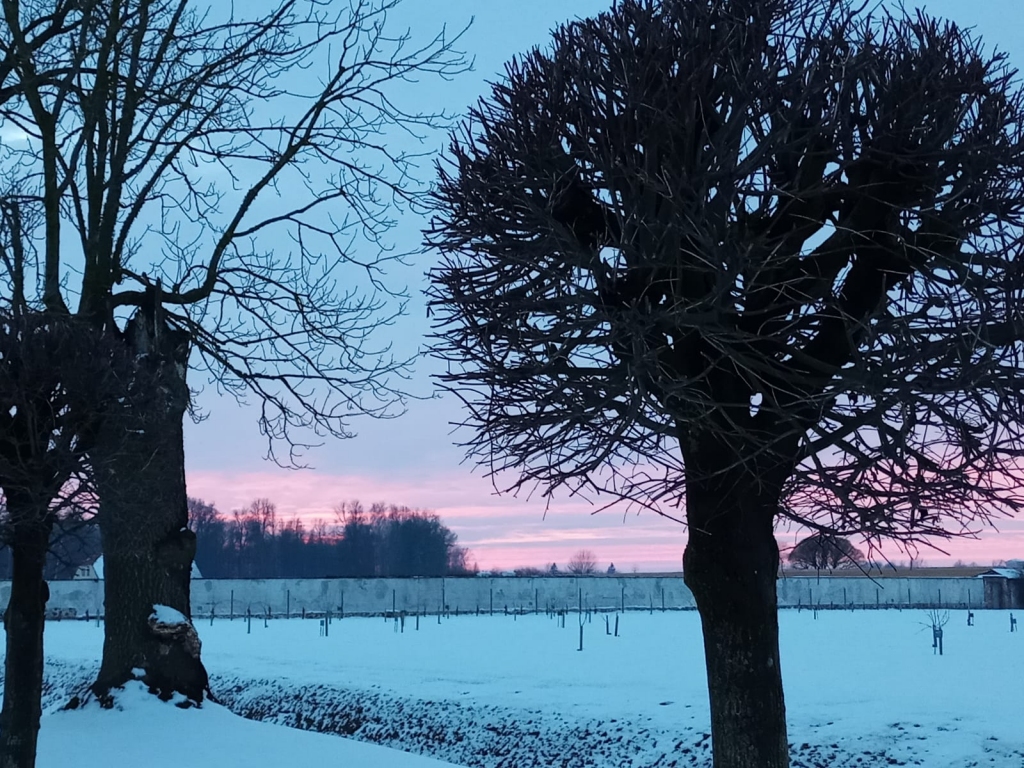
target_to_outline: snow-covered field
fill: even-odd
[[[52,713],[43,718],[36,768],[119,768],[133,766],[152,768],[236,768],[278,768],[284,766],[332,766],[387,768],[444,768],[447,764],[427,758],[356,741],[246,720],[216,705],[206,705],[200,710],[179,708],[161,702],[147,693],[141,683],[134,682],[120,693],[117,711],[104,711],[94,704],[79,711]]]
[[[250,635],[245,620],[197,622],[215,691],[231,710],[271,722],[348,735],[466,765],[493,766],[563,765],[622,766],[709,765],[709,723],[699,621],[693,612],[622,614],[618,638],[607,635],[602,614],[585,626],[584,651],[579,653],[577,616],[568,615],[565,628],[546,615],[437,618],[407,619],[404,634],[383,619],[351,618],[332,621],[328,638],[320,635],[319,620],[253,620]],[[944,656],[935,655],[924,611],[804,612],[783,611],[780,618],[783,671],[794,766],[926,765],[933,768],[977,766],[1024,767],[1024,697],[1024,632],[1010,633],[1008,611],[978,611],[973,628],[966,625],[966,612],[951,612],[944,636]],[[100,655],[103,631],[93,623],[61,622],[46,625],[50,702],[61,700],[67,688],[90,673]],[[44,718],[41,740],[43,756],[72,724],[80,712]],[[40,768],[56,768],[59,762],[44,762]]]

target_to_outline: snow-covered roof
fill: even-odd
[[[995,567],[979,575],[975,578],[997,577],[1012,579],[1024,578],[1024,572],[1013,568],[999,567]]]
[[[95,573],[95,578],[99,580],[104,580],[104,571],[103,556],[99,556],[92,565]],[[191,578],[195,579],[199,579],[203,578],[194,560],[191,569]]]

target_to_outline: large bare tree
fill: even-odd
[[[0,486],[4,504],[0,516],[0,541],[12,551],[11,594],[4,613],[6,648],[3,679],[3,707],[0,713],[0,768],[33,768],[35,760],[43,681],[43,632],[48,589],[43,573],[54,527],[93,497],[90,451],[104,414],[124,393],[121,383],[125,367],[114,360],[119,352],[100,332],[80,319],[34,311],[17,302],[0,306]],[[3,257],[11,257],[10,249],[0,248]]]
[[[466,403],[467,449],[508,489],[592,491],[650,507],[689,525],[683,572],[702,616],[715,768],[777,768],[788,765],[775,581],[780,559],[773,526],[787,518],[829,535],[860,534],[873,545],[892,538],[906,546],[976,530],[991,518],[1020,508],[1023,401],[1021,230],[1024,207],[1024,108],[1013,70],[966,31],[923,15],[864,14],[843,0],[619,0],[609,12],[558,28],[552,47],[518,57],[453,138],[435,196],[437,213],[425,238],[443,257],[432,273],[430,310],[437,320],[435,354],[451,363],[440,381]]]
[[[34,768],[41,711],[45,609],[48,596],[45,568],[55,526],[74,528],[74,520],[81,520],[84,503],[94,498],[92,463],[89,455],[106,411],[127,394],[122,384],[126,371],[123,358],[102,332],[83,320],[43,309],[38,301],[30,300],[35,251],[27,233],[38,220],[39,206],[12,190],[0,196],[0,284],[6,288],[0,295],[0,490],[4,499],[0,514],[0,541],[10,550],[12,564],[10,596],[3,615],[6,638],[3,678],[3,706],[0,715],[0,768]]]
[[[350,415],[394,416],[401,408],[405,361],[393,359],[378,332],[402,310],[401,296],[383,283],[393,209],[415,205],[422,190],[414,180],[415,158],[392,147],[443,120],[443,115],[405,112],[391,101],[395,86],[416,76],[451,76],[468,66],[444,31],[416,46],[409,35],[389,33],[388,17],[398,0],[358,0],[342,5],[321,0],[277,0],[260,11],[177,0],[2,0],[0,130],[22,142],[4,144],[3,172],[40,205],[38,291],[48,311],[78,315],[120,342],[138,368],[131,397],[106,420],[93,449],[105,561],[106,633],[102,666],[93,690],[103,697],[141,668],[153,689],[201,700],[207,680],[193,629],[160,626],[152,606],[167,605],[189,618],[189,574],[196,541],[187,526],[181,422],[190,402],[186,373],[190,365],[208,373],[220,388],[261,403],[260,426],[273,445],[301,448],[309,433],[348,437]]]

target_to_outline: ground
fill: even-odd
[[[44,718],[36,768],[109,768],[113,766],[146,766],[150,768],[236,768],[267,768],[283,766],[372,766],[376,768],[446,768],[442,762],[356,741],[246,720],[212,703],[200,709],[180,709],[148,695],[139,683],[132,683],[120,693],[117,710],[108,712],[94,705],[78,711],[53,713]]]
[[[435,618],[406,618],[405,630],[381,618],[335,618],[325,638],[318,619],[271,620],[196,622],[215,692],[231,710],[269,722],[346,735],[468,766],[709,766],[709,724],[699,623],[695,612],[621,614],[618,637],[606,634],[604,614],[585,624],[584,652],[578,652],[578,616],[568,615],[565,624],[545,615]],[[794,767],[911,765],[1010,768],[1024,767],[1024,733],[1020,729],[1019,681],[1024,678],[1024,632],[1010,633],[1009,611],[975,611],[975,626],[967,626],[966,612],[951,611],[944,633],[944,656],[935,655],[925,611],[783,612],[780,617],[782,660]],[[48,701],[55,702],[94,669],[102,646],[102,630],[95,623],[61,622],[47,624]],[[44,756],[77,715],[72,713],[44,719],[41,741]]]

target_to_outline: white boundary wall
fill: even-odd
[[[585,610],[694,609],[694,598],[680,577],[599,577],[503,577],[340,579],[225,580],[202,579],[192,581],[192,609],[195,617],[238,615],[252,614],[299,615],[303,613],[378,614],[394,610],[435,614],[443,607],[452,613],[577,609],[581,594]],[[974,578],[913,578],[815,577],[787,577],[778,581],[779,606],[786,608],[820,606],[824,608],[859,607],[983,607],[983,580]],[[103,609],[103,581],[51,581],[48,612],[69,616],[94,616]],[[10,582],[0,582],[0,605],[6,605],[10,594]]]

